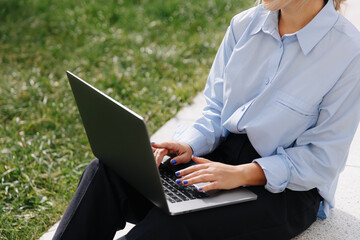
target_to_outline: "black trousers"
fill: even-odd
[[[299,234],[309,227],[316,219],[318,209],[321,198],[316,189],[305,191],[292,191],[288,189],[281,193],[274,194],[265,190],[263,186],[249,187],[249,189],[258,195],[258,200],[175,216],[170,216],[156,207],[125,182],[122,178],[98,160],[93,160],[84,171],[77,190],[60,223],[53,239],[112,239],[116,231],[123,228],[127,222],[136,223],[135,227],[126,235],[126,239],[246,239],[289,239]],[[204,156],[209,159],[235,165],[250,162],[259,156],[253,148],[246,135],[240,135],[230,134],[228,138],[211,154]]]

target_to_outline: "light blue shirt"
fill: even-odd
[[[350,145],[360,119],[360,35],[353,25],[335,11],[333,1],[329,1],[310,23],[298,32],[280,37],[278,29],[278,12],[271,12],[260,6],[248,10],[237,15],[233,18],[219,49],[211,69],[204,93],[207,104],[203,111],[203,115],[189,128],[178,135],[175,140],[186,142],[192,147],[195,155],[202,155],[213,151],[230,132],[237,134],[246,133],[261,158],[253,160],[263,168],[267,181],[265,188],[269,191],[275,193],[281,192],[286,188],[297,191],[305,191],[316,187],[324,200],[318,216],[326,217],[334,205],[334,196],[340,172],[344,169]]]

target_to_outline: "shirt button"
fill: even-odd
[[[268,85],[270,81],[268,78],[265,83],[265,85]]]
[[[246,107],[244,106],[241,110],[241,111],[245,111]]]

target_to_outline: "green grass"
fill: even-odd
[[[232,16],[251,5],[249,0],[204,0],[199,1],[175,0],[126,0],[110,1],[92,0],[86,1],[62,0],[58,1],[42,0],[0,0],[0,239],[37,239],[53,224],[59,220],[74,192],[80,175],[87,164],[93,158],[65,74],[65,70],[70,70],[143,116],[149,127],[150,134],[153,133],[182,107],[191,102],[192,97],[203,88],[214,56]]]

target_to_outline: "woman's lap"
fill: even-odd
[[[297,192],[286,189],[284,192],[275,194],[269,192],[262,186],[247,188],[258,195],[258,199],[254,201],[201,211],[175,216],[171,216],[156,208],[152,208],[143,220],[138,223],[127,235],[127,239],[221,239],[257,239],[261,238],[288,239],[295,236],[303,231],[307,228],[315,221],[320,200],[320,197],[316,189],[305,192]],[[234,165],[247,163],[256,158],[260,157],[252,146],[246,135],[240,135],[230,134],[226,140],[213,152],[203,157],[205,157],[212,160]]]
[[[258,199],[254,201],[201,211],[175,216],[171,216],[156,207],[152,208],[143,220],[138,223],[128,234],[126,238],[130,240],[133,239],[261,239],[265,238],[276,239],[288,239],[297,235],[306,229],[315,221],[320,198],[316,189],[306,192],[296,192],[288,190],[282,193],[274,194],[269,192],[262,187],[250,187],[250,189],[258,195]]]

